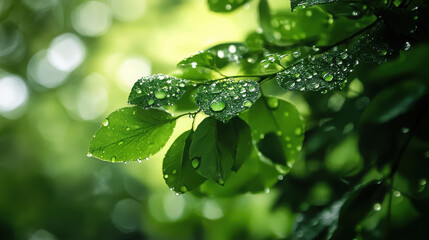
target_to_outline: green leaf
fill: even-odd
[[[275,78],[281,87],[291,91],[318,91],[324,93],[331,90],[343,89],[347,77],[356,65],[358,63],[352,53],[346,50],[340,51],[334,49],[316,56],[308,56],[293,66],[277,74]]]
[[[291,4],[291,9],[292,11],[297,8],[304,8],[308,6],[312,6],[316,5],[332,3],[338,1],[342,1],[340,0],[290,0]]]
[[[348,193],[340,199],[336,201],[314,216],[308,216],[309,214],[304,213],[300,213],[296,218],[301,220],[295,222],[292,236],[292,240],[303,240],[324,239],[317,237],[321,234],[328,228],[337,222],[341,208],[349,195]]]
[[[369,212],[373,210],[375,204],[381,204],[387,191],[386,187],[382,184],[378,182],[371,182],[366,185],[353,192],[348,198],[340,210],[340,214],[338,219],[338,223],[334,224],[330,227],[329,232],[328,239],[353,239],[356,234],[355,230],[357,224],[361,221],[367,216]]]
[[[371,102],[365,110],[362,116],[362,121],[368,122],[381,123],[386,122],[392,119],[405,112],[424,94],[426,87],[425,85],[419,82],[415,81],[404,81],[393,86],[380,92]]]
[[[212,71],[217,72],[222,68],[232,63],[238,63],[242,62],[243,56],[247,53],[248,49],[246,45],[241,43],[223,43],[225,44],[220,44],[203,51],[201,51],[179,62],[177,66],[183,71],[181,76],[188,79],[197,80],[203,80],[210,79]]]
[[[241,117],[248,123],[252,130],[252,136],[254,140],[258,142],[259,151],[265,156],[269,158],[274,162],[282,164],[291,167],[296,159],[302,147],[304,136],[304,123],[300,115],[295,106],[288,102],[274,98],[263,98],[259,99],[250,110],[242,114]],[[265,146],[268,145],[269,147],[260,148],[261,146]],[[264,141],[265,137],[270,138],[265,140]]]
[[[229,12],[233,11],[243,5],[249,1],[247,0],[208,0],[208,3],[211,11],[218,12]]]
[[[226,80],[211,84],[201,85],[197,90],[195,100],[200,109],[201,109],[207,114],[223,122],[226,122],[241,112],[251,107],[252,105],[257,99],[259,95],[259,84],[255,81],[246,81],[242,80],[238,81]]]
[[[205,177],[210,179],[221,185],[224,185],[225,180],[232,170],[238,170],[238,169],[247,157],[246,148],[251,147],[250,142],[250,130],[246,123],[236,117],[226,124],[218,121],[210,117],[201,122],[194,134],[190,148],[190,153],[191,163],[198,173]]]
[[[240,63],[243,57],[248,51],[248,49],[246,45],[242,43],[223,43],[225,44],[220,44],[210,48],[205,51],[211,53],[212,53],[214,57],[214,63],[215,67],[220,68],[222,68],[226,66],[231,63]]]
[[[373,64],[379,64],[387,62],[390,59],[396,54],[393,48],[390,46],[391,38],[397,37],[393,35],[389,35],[388,31],[383,23],[379,22],[373,27],[368,31],[361,36],[353,45],[351,51],[355,53],[355,57],[360,61],[361,61]]]
[[[211,78],[211,70],[217,70],[217,67],[215,65],[214,56],[211,52],[201,51],[189,57],[184,59],[177,64],[177,66],[182,72],[180,75],[181,77],[192,80],[207,80]]]
[[[274,38],[273,29],[272,31],[271,24],[271,11],[267,0],[260,0],[258,7],[259,19],[259,23],[263,32],[264,37],[265,37],[268,42],[273,42]]]
[[[194,189],[203,183],[206,179],[196,172],[191,163],[191,160],[189,156],[189,151],[193,135],[193,133],[191,130],[185,132],[178,137],[171,146],[167,152],[163,161],[163,169],[164,179],[167,185],[173,190],[179,193],[183,193]]]
[[[128,101],[130,103],[144,108],[153,107],[158,107],[172,104],[182,97],[185,92],[185,87],[188,81],[186,80],[160,74],[140,78],[134,85],[130,93]]]
[[[375,182],[371,182],[363,186],[358,186],[356,189],[346,193],[342,197],[320,212],[312,215],[308,213],[298,215],[297,220],[294,227],[292,239],[312,240],[315,239],[354,239],[356,225],[373,209],[374,204],[379,203],[382,201],[386,193],[386,188],[381,184]]]
[[[229,124],[232,124],[234,130],[233,135],[234,135],[237,140],[231,144],[236,145],[236,152],[234,162],[232,169],[234,171],[238,171],[246,160],[248,159],[251,153],[251,150],[253,147],[252,143],[251,130],[248,124],[244,121],[237,117],[230,120]],[[227,134],[231,134],[233,133],[224,133]]]
[[[102,122],[102,126],[96,132],[90,143],[89,152],[89,156],[93,156],[103,160],[114,162],[137,161],[149,157],[162,149],[170,137],[174,129],[176,122],[167,112],[161,110],[153,109],[144,110],[138,107],[130,107],[117,110],[111,114]]]

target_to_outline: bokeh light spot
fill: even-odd
[[[68,76],[68,72],[60,70],[53,65],[48,59],[46,50],[42,50],[32,57],[28,64],[27,71],[29,79],[37,84],[42,86],[46,88],[54,88],[60,85],[65,81],[67,76]]]
[[[126,59],[120,66],[117,72],[117,76],[118,84],[121,88],[121,89],[125,91],[129,91],[135,82],[140,78],[151,74],[151,62],[142,56],[134,56]]]
[[[13,118],[18,117],[14,113],[14,111],[18,110],[20,107],[25,105],[28,99],[28,90],[26,85],[22,79],[18,76],[14,75],[9,75],[5,74],[0,76],[0,114],[8,118]]]
[[[112,13],[115,18],[121,21],[132,21],[136,20],[141,17],[144,13],[146,9],[146,1],[144,0],[112,0],[110,1]]]
[[[68,72],[72,71],[81,64],[84,59],[86,54],[86,50],[84,45],[82,41],[75,35],[70,33],[66,33],[55,38],[52,42],[48,51],[48,58],[51,64],[60,70]]]
[[[93,36],[91,37],[99,36],[105,33],[110,28],[111,24],[111,15],[110,8],[106,4],[99,2],[95,1],[92,1],[81,4],[73,13],[72,18],[72,24],[76,31],[81,34],[85,36]]]

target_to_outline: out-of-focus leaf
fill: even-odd
[[[425,91],[426,88],[424,84],[416,81],[405,81],[395,85],[392,87],[382,91],[373,99],[364,112],[362,116],[362,121],[368,122],[381,123],[386,122],[407,111],[413,103],[421,97]]]
[[[194,134],[190,148],[190,152],[191,164],[199,174],[214,181],[220,185],[224,185],[225,180],[232,170],[238,170],[238,169],[247,157],[246,148],[249,148],[250,136],[250,131],[248,125],[240,119],[236,118],[227,123],[222,123],[210,117],[201,122]]]
[[[243,5],[247,3],[250,0],[208,0],[208,4],[210,8],[211,11],[218,12],[229,12],[233,11]]]
[[[238,64],[243,61],[243,56],[249,51],[246,45],[242,43],[223,43],[225,44],[220,44],[203,51],[201,51],[179,62],[177,66],[183,72],[180,75],[180,77],[193,80],[206,80],[211,78],[211,72],[218,73],[223,68],[230,64]]]
[[[167,142],[173,132],[176,122],[168,113],[161,110],[153,109],[144,110],[138,107],[129,107],[120,109],[112,113],[102,122],[102,126],[96,132],[90,143],[89,151],[89,155],[104,160],[114,162],[137,161],[147,158],[161,150]]]
[[[133,104],[143,108],[164,106],[172,104],[182,97],[185,92],[185,87],[188,81],[186,80],[160,74],[140,78],[134,85],[130,93],[128,101],[131,104]]]
[[[309,240],[318,239],[317,237],[334,224],[338,221],[340,210],[349,195],[347,194],[340,199],[336,201],[319,213],[314,216],[308,215],[304,213],[298,214],[295,222],[292,236],[292,240]]]
[[[255,81],[242,81],[226,80],[207,85],[203,85],[198,87],[195,99],[198,106],[207,114],[221,121],[226,122],[241,112],[251,107],[258,97],[259,95],[259,84]]]
[[[171,146],[167,152],[163,161],[163,169],[164,179],[166,183],[170,188],[179,193],[183,193],[192,190],[202,184],[206,179],[196,172],[191,163],[191,160],[189,156],[189,151],[192,139],[193,134],[192,130],[185,132],[178,137]]]
[[[201,51],[189,57],[184,59],[177,64],[177,67],[183,71],[179,75],[180,77],[192,80],[206,80],[211,78],[211,70],[217,70],[215,63],[215,57],[211,52]]]
[[[297,109],[291,103],[273,98],[260,98],[250,110],[240,115],[250,126],[252,130],[252,136],[255,141],[259,142],[258,146],[260,151],[264,156],[269,157],[271,161],[292,167],[301,149],[304,137],[304,124]],[[281,149],[272,150],[276,147],[281,147]],[[265,136],[270,139],[264,140]]]
[[[316,43],[320,36],[322,36],[321,32],[326,32],[330,15],[318,8],[310,9],[294,13],[286,12],[281,12],[273,14],[270,14],[268,4],[260,2],[260,23],[264,36],[268,42],[270,42],[278,46],[292,46],[302,44],[307,44]]]
[[[429,70],[426,66],[429,61],[429,44],[423,44],[415,47],[415,49],[413,45],[410,50],[404,53],[397,59],[393,61],[388,62],[380,66],[370,73],[368,77],[371,82],[377,81],[378,82],[382,82],[388,79],[396,78],[413,77],[421,77],[424,79],[429,79]],[[429,80],[425,82],[428,84]]]
[[[352,239],[355,237],[356,233],[355,229],[357,224],[361,221],[367,216],[370,211],[373,211],[375,204],[381,204],[385,196],[387,189],[383,184],[376,182],[371,182],[366,185],[360,188],[351,194],[341,208],[340,213],[337,224],[333,224],[330,228],[328,234],[328,238],[333,240],[340,239]]]
[[[214,62],[216,67],[218,68],[222,68],[226,66],[230,63],[239,63],[242,59],[244,54],[248,53],[248,49],[246,45],[242,43],[227,43],[223,44],[217,45],[206,50],[208,52],[212,53],[214,57]]]
[[[271,26],[271,14],[269,5],[267,0],[260,0],[258,7],[259,19],[259,23],[261,27],[263,30],[263,34],[267,41],[272,42],[273,42],[274,38],[273,39],[273,34]]]

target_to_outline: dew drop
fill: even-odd
[[[138,163],[141,163],[142,161],[139,157],[137,160]]]
[[[109,125],[109,120],[108,119],[104,119],[102,123],[103,126],[106,127]]]
[[[216,182],[220,185],[224,185],[224,180],[221,178],[217,179]]]
[[[230,45],[228,49],[230,53],[236,53],[236,47],[234,45]]]
[[[401,196],[401,192],[399,191],[394,191],[393,194],[395,197],[400,197]]]
[[[380,56],[386,56],[387,55],[387,51],[388,50],[384,49],[379,52]]]
[[[155,101],[153,99],[149,99],[148,102],[149,107],[150,106],[154,104]]]
[[[300,57],[301,53],[300,55],[300,52],[296,51],[294,53],[293,51],[293,56],[297,58]]]
[[[380,203],[376,203],[375,205],[374,203],[373,209],[376,211],[380,211],[381,210],[381,206]]]
[[[269,98],[267,101],[268,106],[272,109],[274,109],[278,108],[279,104],[279,103],[278,99],[274,98]]]
[[[184,186],[183,185],[180,189],[180,191],[185,192],[187,192],[187,188]]]
[[[160,99],[164,99],[166,97],[166,93],[164,91],[160,90],[157,91],[153,94],[155,94],[155,98]]]
[[[118,145],[122,145],[123,143],[123,141],[122,141],[118,143]]]
[[[175,168],[172,172],[172,175],[175,175],[177,171],[176,170]]]
[[[128,127],[127,126],[126,131],[130,131],[130,127]]]
[[[193,158],[191,162],[192,167],[196,169],[199,167],[200,163],[200,159],[198,158]]]
[[[210,109],[211,107],[212,111],[217,112],[219,112],[225,109],[225,103],[222,101],[218,101],[214,100],[210,105]]]
[[[297,135],[298,136],[302,134],[302,129],[298,127],[299,128],[296,128],[294,132],[296,136]]]
[[[226,10],[229,11],[233,8],[232,7],[230,4],[226,4],[225,7]]]
[[[139,94],[143,93],[141,92],[143,91],[139,88],[137,88],[136,92]]]
[[[112,162],[115,162],[116,161],[116,157],[114,155],[111,159]]]
[[[329,74],[327,74],[324,78],[325,81],[329,81],[328,82],[333,80],[333,75]]]
[[[341,54],[341,58],[344,59],[346,59],[348,57],[348,53],[345,52]]]
[[[244,107],[248,107],[252,106],[252,102],[251,101],[247,101],[244,103]]]
[[[88,157],[92,157],[94,155],[92,153],[88,153],[87,155]]]
[[[411,47],[411,46],[410,42],[406,41],[408,42],[405,42],[404,47],[404,51],[408,51]]]
[[[164,177],[164,179],[168,179],[169,175],[168,177],[168,174],[165,174]]]

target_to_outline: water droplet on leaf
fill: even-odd
[[[166,93],[164,91],[160,90],[159,90],[154,93],[156,98],[162,100],[160,99],[164,99],[166,97]]]
[[[102,123],[103,126],[106,127],[109,125],[109,120],[108,119],[104,119]]]
[[[212,102],[210,106],[211,110],[215,112],[217,112],[221,111],[225,109],[225,103],[222,101],[216,101],[216,100]]]
[[[199,167],[200,163],[200,159],[198,158],[193,158],[191,162],[192,167],[196,169]]]

